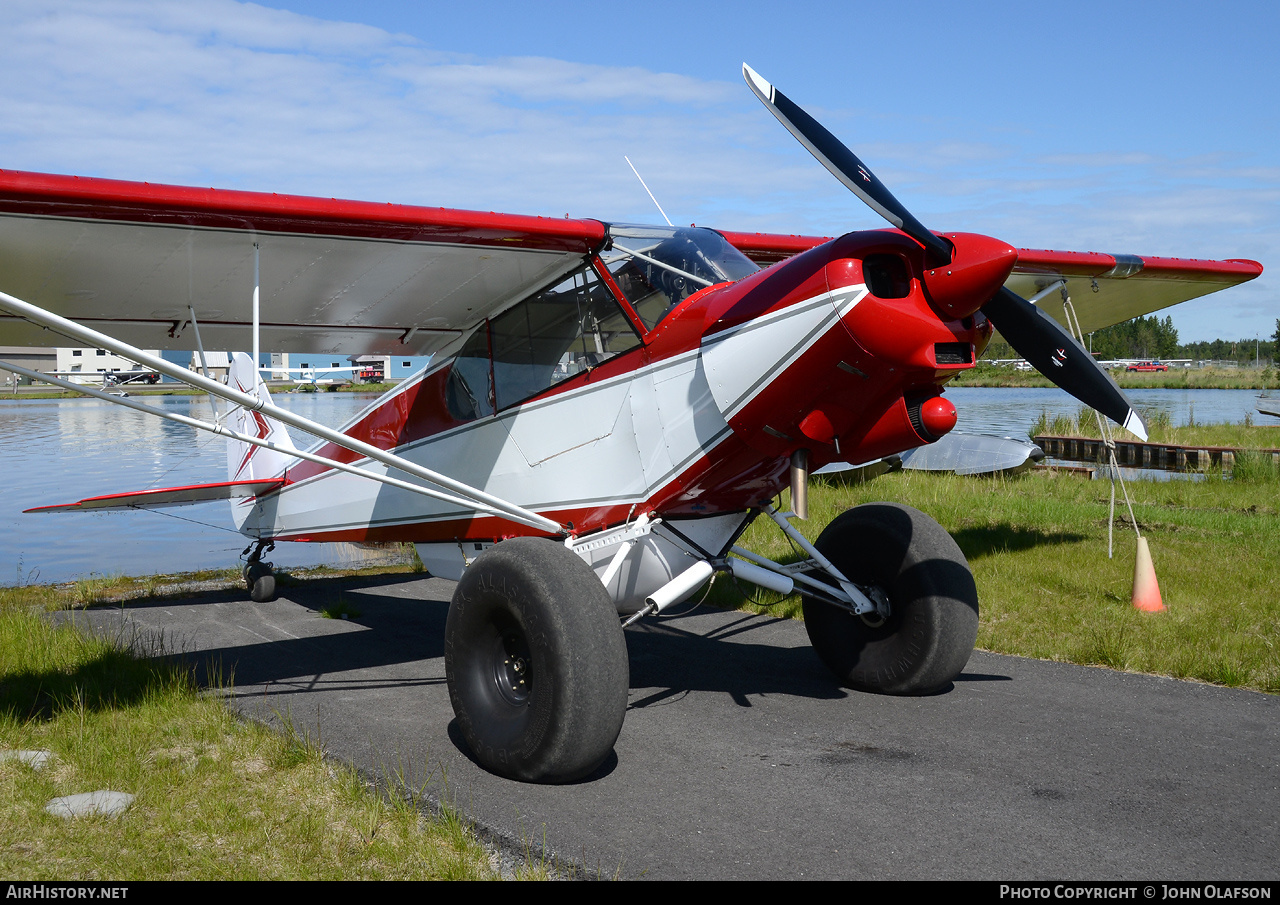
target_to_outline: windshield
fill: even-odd
[[[688,228],[610,225],[611,248],[601,258],[648,330],[652,329],[666,314],[687,297],[707,286],[740,279],[758,270],[757,266],[726,241],[718,232],[704,228]]]

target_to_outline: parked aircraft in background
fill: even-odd
[[[71,377],[78,381],[100,384],[111,387],[120,386],[128,384],[139,384],[154,385],[160,381],[160,374],[155,371],[144,369],[130,370],[74,371],[55,370],[44,373],[57,377]]]
[[[260,367],[259,371],[264,374],[269,374],[271,380],[291,380],[296,384],[296,388],[331,386],[351,382],[351,375],[362,370],[360,366],[352,367],[313,367],[305,364],[298,367]],[[335,373],[346,376],[334,377]]]

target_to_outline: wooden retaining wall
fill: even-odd
[[[1123,467],[1184,471],[1206,471],[1219,468],[1228,473],[1233,470],[1235,456],[1242,450],[1228,447],[1196,447],[1123,440],[1115,440],[1117,463]],[[1047,457],[1069,461],[1102,463],[1107,460],[1106,447],[1101,439],[1065,436],[1042,435],[1032,438],[1032,442],[1041,447]],[[1266,449],[1259,452],[1270,453],[1275,463],[1280,467],[1280,449]]]

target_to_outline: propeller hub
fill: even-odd
[[[998,292],[1008,277],[1017,260],[1016,250],[1005,242],[986,236],[964,233],[955,233],[944,236],[954,248],[951,263],[925,270],[922,281],[926,292],[931,302],[939,312],[956,319],[967,317],[975,312]]]

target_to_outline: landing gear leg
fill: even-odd
[[[245,549],[242,554],[250,554],[241,572],[253,602],[268,602],[276,598],[276,584],[272,563],[261,560],[263,553],[274,549],[274,541],[259,540]]]

